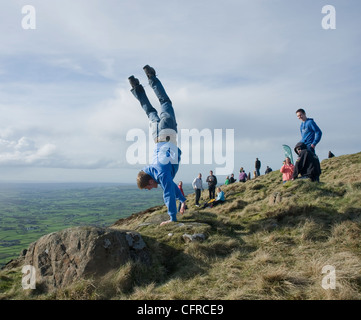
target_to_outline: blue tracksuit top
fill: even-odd
[[[177,211],[176,200],[178,199],[181,203],[187,200],[182,194],[180,190],[173,180],[178,170],[181,157],[181,150],[175,145],[169,142],[161,142],[156,144],[156,146],[154,150],[152,164],[143,168],[143,171],[149,175],[160,185],[163,190],[163,197],[165,205],[167,206],[171,221],[177,221],[176,215]]]
[[[305,144],[309,147],[312,143],[315,147],[318,144],[321,139],[322,136],[322,132],[315,122],[312,118],[307,118],[307,120],[306,121],[301,123],[300,130],[302,138],[300,142],[306,143]]]

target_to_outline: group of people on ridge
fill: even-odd
[[[247,180],[251,180],[251,174],[249,171],[248,176],[243,167],[241,167],[239,171],[239,175],[238,178],[239,182],[246,182]],[[261,161],[257,158],[256,157],[255,165],[254,178],[260,176]],[[233,173],[229,176],[227,176],[224,184],[227,185],[236,182],[236,178],[235,180],[234,175]],[[272,170],[268,165],[265,171],[265,175],[273,171]]]
[[[144,168],[138,173],[137,180],[137,184],[140,189],[145,189],[149,190],[156,188],[160,185],[163,190],[163,196],[164,202],[167,207],[170,219],[161,223],[160,226],[177,221],[177,212],[184,213],[186,209],[186,201],[181,184],[179,188],[174,182],[174,179],[178,170],[182,152],[177,146],[177,124],[173,105],[157,75],[155,69],[146,64],[143,69],[148,79],[149,85],[153,90],[159,101],[161,110],[160,114],[151,104],[140,81],[132,75],[128,79],[132,88],[131,91],[134,96],[139,102],[142,108],[148,117],[152,134],[155,144],[152,163]],[[302,120],[301,129],[302,140],[296,145],[294,150],[299,156],[293,168],[292,178],[297,179],[299,174],[303,178],[309,178],[313,181],[319,181],[319,176],[321,172],[318,158],[315,153],[315,147],[320,140],[322,135],[321,131],[313,120],[306,117],[306,113],[303,109],[299,109],[296,113],[298,118]],[[224,202],[225,198],[224,193],[218,186],[216,199],[215,194],[217,179],[212,170],[206,180],[208,184],[209,196],[212,201],[213,205]],[[201,179],[201,174],[193,182],[193,186],[196,190],[196,205],[199,206],[199,202],[202,186],[197,179]],[[282,170],[285,178],[289,179],[291,176],[289,171],[287,171],[286,166],[290,167],[289,160],[286,159]],[[260,162],[258,167],[256,161],[256,174],[260,176]],[[180,203],[178,209],[176,203],[177,199]]]
[[[216,188],[218,181],[217,182],[217,177],[214,175],[212,170],[211,170],[209,175],[206,180],[208,184],[209,197],[209,201],[205,202],[203,206],[203,208],[210,206],[212,207],[224,202],[225,201],[225,197],[224,193],[219,186]],[[192,185],[192,186],[195,191],[195,206],[200,207],[199,201],[201,196],[201,193],[203,189],[202,175],[200,172],[197,177],[193,180]],[[217,189],[217,196],[215,196],[215,193]]]

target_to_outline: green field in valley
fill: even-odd
[[[132,214],[146,209],[150,207],[163,204],[162,192],[160,188],[151,191],[140,190],[135,186],[116,184],[76,184],[44,183],[40,184],[32,183],[19,184],[15,183],[1,183],[0,188],[0,267],[19,255],[22,250],[27,248],[29,244],[46,234],[70,227],[85,225],[102,227],[111,225],[120,218],[124,218]]]

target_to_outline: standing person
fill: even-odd
[[[247,175],[244,170],[242,166],[240,169],[239,178],[239,182],[246,182],[247,178]]]
[[[297,117],[302,121],[300,128],[301,136],[302,138],[300,142],[304,143],[307,147],[310,150],[315,153],[315,149],[316,145],[320,142],[322,136],[322,132],[315,122],[312,118],[307,118],[306,113],[304,109],[298,109],[296,112]]]
[[[178,187],[181,192],[183,196],[184,198],[185,196],[183,189],[183,185],[182,181],[180,181],[179,180]],[[178,212],[179,212],[182,214],[184,213],[182,212],[181,212],[180,211],[182,203],[180,202],[179,201]]]
[[[213,171],[211,169],[210,174],[207,178],[206,181],[208,183],[209,197],[210,199],[214,199],[215,197],[215,188],[217,184],[217,179],[215,175],[213,175]]]
[[[155,142],[152,164],[145,167],[138,173],[137,180],[137,184],[140,189],[145,189],[149,190],[156,188],[160,185],[163,190],[163,196],[164,202],[168,209],[170,220],[162,222],[160,226],[177,220],[177,211],[176,200],[178,199],[181,203],[180,213],[184,214],[186,197],[185,198],[173,180],[179,168],[179,163],[181,159],[181,150],[177,147],[176,143],[177,125],[174,110],[171,101],[167,95],[161,82],[157,77],[154,69],[147,64],[143,69],[148,79],[150,85],[159,100],[161,107],[160,118],[157,111],[151,104],[148,99],[144,89],[137,78],[131,75],[128,79],[132,87],[131,91],[135,98],[140,102],[141,106],[148,116],[152,130],[152,136]]]
[[[261,176],[260,175],[261,161],[257,158],[256,159],[255,164],[256,174],[257,176]]]
[[[290,158],[288,157],[283,161],[283,165],[280,170],[280,171],[283,175],[282,176],[283,183],[285,183],[290,180],[292,180],[294,170],[294,166],[291,162]]]
[[[299,156],[295,164],[294,168],[293,179],[297,179],[300,174],[302,179],[308,178],[312,181],[319,181],[319,177],[321,173],[320,163],[318,157],[312,151],[307,148],[306,144],[300,142],[296,144],[294,149],[295,153]]]
[[[199,206],[199,202],[201,195],[201,193],[203,189],[202,179],[202,175],[203,174],[199,173],[197,178],[194,179],[192,183],[192,186],[195,191],[195,204],[198,208]]]

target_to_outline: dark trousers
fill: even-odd
[[[215,197],[215,186],[213,185],[214,186],[210,186],[208,187],[209,193],[209,197],[210,199],[214,199]]]
[[[223,200],[217,200],[212,203],[214,207],[215,206],[219,204],[221,204],[225,201]]]
[[[199,205],[200,195],[201,197],[201,189],[196,189],[195,192],[195,204],[198,205]]]

